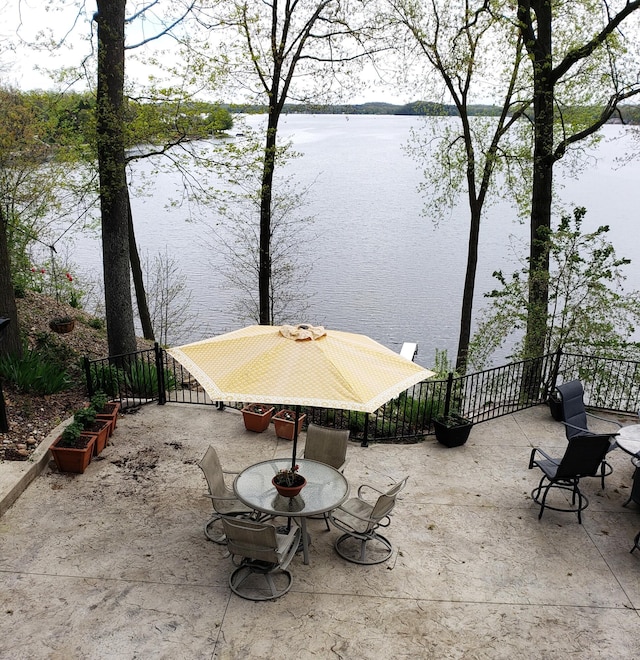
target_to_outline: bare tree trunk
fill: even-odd
[[[144,338],[148,340],[155,341],[154,331],[148,306],[141,263],[135,237],[129,194],[127,189],[128,213],[129,247],[129,255],[133,280],[136,296],[136,300]]]
[[[7,224],[3,208],[0,204],[0,317],[11,319],[0,337],[0,354],[12,354],[21,355],[22,349],[20,338],[14,289],[12,282],[7,239]]]
[[[97,0],[98,12],[95,17],[98,25],[97,144],[100,183],[100,196],[102,228],[103,261],[108,347],[110,356],[134,352],[136,345],[130,284],[130,271],[128,225],[128,197],[125,166],[124,109],[123,91],[124,87],[124,33],[126,0]]]
[[[534,92],[534,154],[532,188],[532,201],[530,225],[530,256],[529,301],[524,357],[537,357],[544,354],[547,327],[549,254],[549,236],[551,227],[552,186],[554,155],[554,85],[552,51],[552,8],[548,0],[531,0],[529,9],[535,11],[536,23],[536,37],[533,43],[527,40],[528,34],[524,35],[528,50],[533,58]]]
[[[270,106],[264,156],[264,162],[261,186],[260,226],[259,267],[259,322],[263,325],[271,325],[271,303],[270,299],[271,279],[271,212],[273,179],[275,164],[277,126],[279,110]]]

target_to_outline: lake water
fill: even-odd
[[[432,367],[436,349],[447,349],[453,359],[457,344],[468,235],[468,214],[464,201],[437,225],[422,215],[423,201],[417,189],[422,179],[422,168],[403,151],[413,129],[419,129],[424,120],[416,117],[378,116],[291,115],[282,119],[281,135],[290,138],[302,156],[286,166],[304,183],[314,182],[308,197],[308,212],[315,217],[313,242],[308,249],[313,266],[307,287],[309,312],[303,321],[336,329],[365,333],[397,352],[405,340],[419,343],[417,362]],[[131,200],[140,251],[152,255],[165,250],[176,257],[191,286],[192,309],[198,316],[198,326],[189,337],[179,337],[180,342],[190,341],[235,329],[246,324],[235,319],[230,310],[234,295],[218,271],[221,263],[210,232],[199,222],[187,222],[186,210],[165,207],[171,192],[181,189],[178,175],[161,174],[156,177],[149,195]],[[631,138],[608,141],[623,134],[623,128],[609,125],[603,131],[607,139],[593,152],[578,181],[565,180],[562,199],[569,208],[577,204],[587,208],[586,230],[602,224],[611,224],[610,236],[619,254],[635,261],[627,269],[629,288],[640,289],[640,270],[634,259],[640,254],[640,234],[637,221],[640,204],[640,165],[636,162],[617,170],[613,159],[632,146]],[[483,293],[494,287],[492,272],[500,268],[509,274],[518,268],[513,246],[527,240],[528,228],[516,222],[515,211],[508,203],[499,203],[487,209],[481,230],[475,312],[484,304]],[[72,259],[84,273],[100,252],[99,241],[84,237],[74,248]]]

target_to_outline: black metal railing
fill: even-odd
[[[411,442],[433,433],[432,418],[455,411],[477,424],[545,402],[557,382],[564,382],[577,378],[584,382],[585,402],[589,407],[635,413],[640,407],[640,362],[558,352],[533,359],[520,361],[459,377],[450,372],[446,380],[427,380],[416,385],[370,414],[334,409],[304,408],[308,422],[349,429],[353,438],[361,439],[363,445],[376,441],[393,442]],[[222,402],[213,401],[190,373],[156,344],[151,350],[96,360],[85,359],[85,370],[90,395],[99,389],[131,406],[156,401],[160,404],[170,402],[220,406]],[[243,405],[234,403],[239,409]]]

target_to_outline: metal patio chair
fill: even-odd
[[[588,429],[588,417],[612,424],[619,428],[623,427],[620,423],[587,412],[584,403],[584,390],[582,384],[579,380],[573,380],[556,387],[559,394],[566,436],[568,440],[576,436],[583,436],[595,434]],[[612,466],[604,459],[602,463],[598,476],[600,476],[603,490],[605,486],[605,477],[611,474],[613,470]],[[608,436],[613,439],[618,434],[612,431]],[[615,449],[615,439],[610,445],[610,450]]]
[[[542,517],[545,508],[557,511],[577,513],[579,523],[582,523],[581,512],[588,507],[588,498],[580,491],[579,484],[581,478],[599,476],[598,471],[610,446],[610,435],[593,435],[582,436],[575,435],[569,439],[569,444],[562,458],[553,458],[543,450],[539,448],[533,448],[530,456],[529,469],[537,467],[542,471],[543,475],[538,485],[531,493],[531,497],[540,507],[538,518]],[[547,498],[551,489],[565,490],[571,492],[571,505],[567,507],[547,504]]]
[[[357,497],[350,499],[342,505],[329,513],[330,520],[338,528],[346,532],[335,541],[334,546],[338,554],[348,561],[361,564],[377,564],[385,561],[391,556],[393,549],[391,542],[384,536],[377,532],[378,528],[390,526],[390,516],[395,506],[398,495],[406,485],[408,475],[396,483],[389,489],[384,492],[368,484],[363,484],[358,488]],[[363,494],[368,489],[378,494],[377,501],[370,503],[364,499]],[[369,548],[374,556],[368,555]]]
[[[243,504],[238,500],[232,490],[227,486],[224,475],[235,475],[239,473],[226,471],[222,469],[217,452],[210,445],[198,465],[202,470],[207,481],[209,492],[204,495],[212,501],[214,513],[205,524],[204,531],[207,538],[215,543],[222,544],[227,543],[224,533],[212,534],[211,526],[219,520],[223,515],[232,516],[248,517],[257,513]]]
[[[350,431],[323,427],[311,423],[308,426],[305,444],[304,454],[304,458],[314,460],[330,466],[343,473],[346,463],[346,457],[348,442]],[[324,518],[327,530],[330,530],[329,519],[328,513],[312,517],[316,518]]]
[[[300,537],[300,528],[294,524],[286,534],[279,533],[274,525],[245,519],[222,517],[222,522],[227,541],[227,546],[232,558],[239,557],[241,561],[229,578],[229,584],[232,591],[242,598],[258,601],[275,599],[285,594],[291,587],[292,577],[287,568],[298,548]]]

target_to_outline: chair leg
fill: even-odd
[[[222,545],[226,544],[226,536],[222,533],[214,536],[210,532],[209,527],[214,523],[220,519],[220,515],[216,513],[205,523],[204,530],[205,535],[207,539],[216,543]]]
[[[634,544],[630,552],[633,553],[635,549],[640,549],[640,532],[635,536],[634,540]]]

